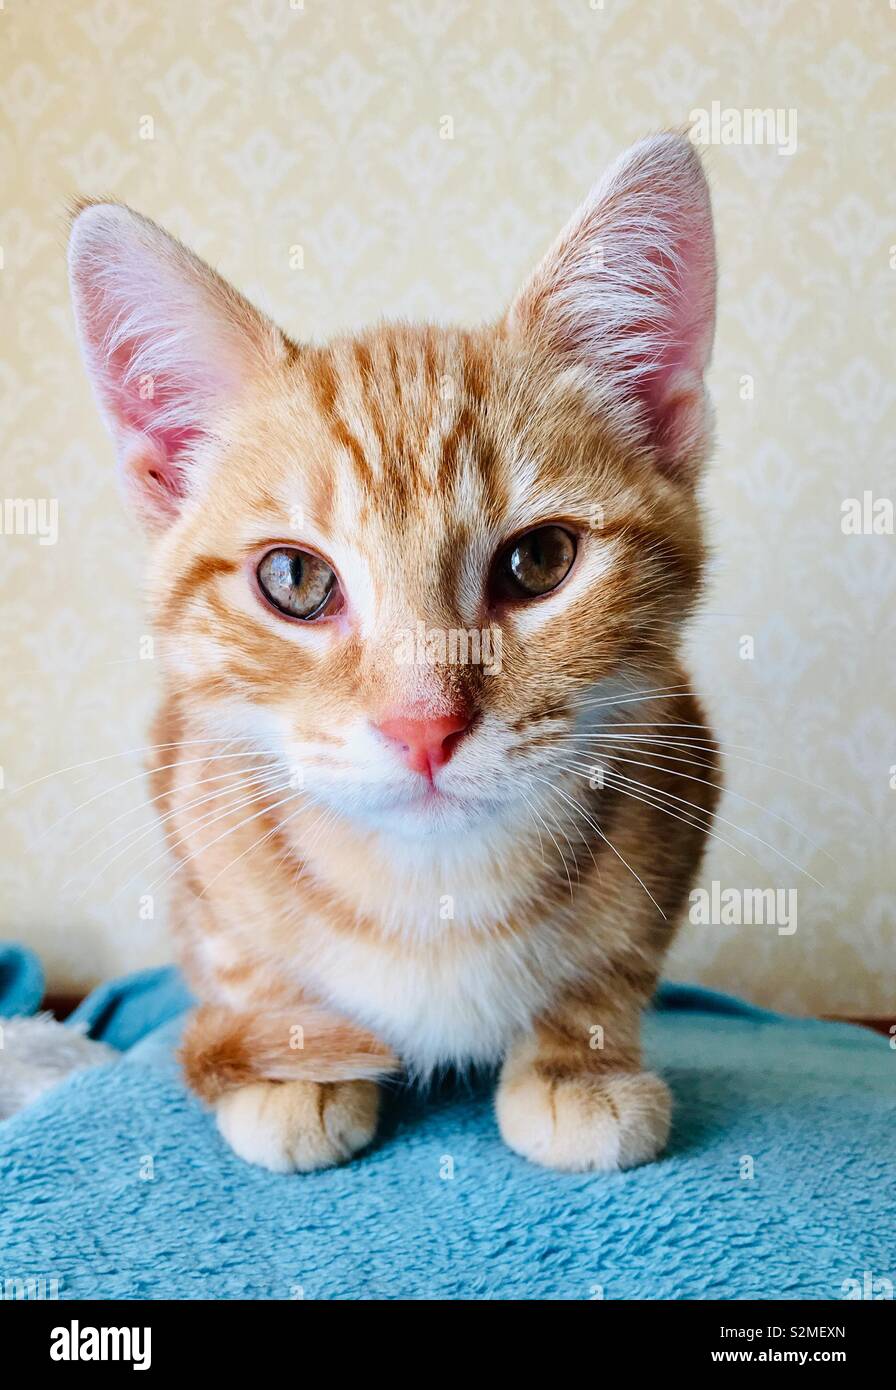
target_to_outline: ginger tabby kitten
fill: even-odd
[[[321,347],[294,343],[164,230],[119,204],[82,203],[72,227],[69,270],[82,349],[134,508],[155,539],[149,586],[166,687],[154,737],[153,791],[177,865],[170,913],[177,954],[198,1001],[181,1045],[186,1076],[239,1156],[277,1171],[317,1169],[350,1158],[375,1136],[380,1077],[502,1060],[496,1114],[505,1142],[532,1161],[561,1169],[613,1170],[654,1158],[666,1142],[671,1104],[663,1081],[641,1068],[639,1025],[697,869],[717,798],[715,746],[679,661],[680,630],[698,595],[704,554],[696,486],[712,433],[703,382],[714,330],[715,263],[709,196],[698,156],[685,138],[668,133],[635,145],[595,188],[498,323],[469,330],[389,323]]]

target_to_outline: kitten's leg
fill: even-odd
[[[497,1118],[503,1138],[510,1147],[532,1161],[553,1168],[572,1171],[611,1171],[647,1162],[660,1154],[667,1140],[670,1121],[670,1095],[664,1083],[654,1074],[640,1070],[639,1040],[641,997],[610,1004],[595,991],[595,998],[567,998],[509,1053],[504,1065],[496,1097]]]
[[[399,1063],[389,1049],[364,1030],[317,1007],[304,1005],[292,1013],[240,1013],[208,1004],[197,1009],[188,1022],[180,1054],[188,1084],[214,1106],[220,1132],[240,1158],[278,1172],[309,1171],[343,1162],[368,1144],[376,1132],[380,1090],[373,1078],[395,1071]]]

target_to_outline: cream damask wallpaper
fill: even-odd
[[[471,322],[496,313],[607,162],[626,144],[660,127],[694,124],[713,184],[720,258],[720,316],[712,379],[720,440],[705,490],[715,554],[710,595],[692,638],[694,671],[725,744],[728,791],[693,910],[669,970],[791,1011],[870,1015],[896,1011],[896,879],[892,828],[896,803],[894,487],[896,295],[896,6],[887,0],[182,0],[6,0],[0,6],[2,389],[2,843],[0,936],[28,940],[44,956],[54,987],[74,988],[164,957],[164,900],[148,902],[142,887],[166,869],[143,797],[140,754],[153,701],[154,667],[138,596],[144,550],[117,498],[112,456],[77,357],[64,270],[65,202],[76,194],[109,195],[133,204],[186,240],[301,339],[382,315],[426,315]],[[727,889],[777,889],[775,922],[737,923]]]

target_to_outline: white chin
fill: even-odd
[[[386,832],[404,838],[416,839],[448,833],[458,834],[470,828],[481,820],[488,810],[486,803],[466,800],[428,791],[417,796],[411,795],[385,807],[373,807],[363,816],[369,823]]]
[[[334,810],[339,816],[361,828],[371,829],[405,839],[416,840],[448,834],[458,836],[469,830],[481,830],[484,819],[500,814],[503,805],[501,801],[440,791],[421,779],[420,786],[385,787],[371,788],[369,796],[359,787],[347,795],[342,787],[320,786],[315,789],[315,799]]]

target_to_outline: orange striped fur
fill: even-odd
[[[712,234],[698,158],[680,137],[660,136],[634,150],[609,174],[500,322],[472,330],[389,324],[318,347],[295,345],[154,224],[114,205],[86,205],[73,225],[72,286],[86,360],[119,451],[126,487],[155,537],[149,589],[165,674],[152,785],[173,857],[172,936],[187,979],[200,1002],[182,1044],[187,1082],[216,1108],[221,1132],[244,1158],[286,1171],[341,1161],[369,1141],[377,1122],[374,1078],[471,1062],[504,1062],[496,1109],[506,1141],[533,1160],[564,1168],[611,1168],[650,1159],[664,1144],[670,1107],[663,1083],[641,1070],[638,1026],[693,881],[718,794],[715,746],[679,661],[680,631],[698,596],[704,555],[695,485],[710,437],[702,380],[712,334]],[[255,574],[260,557],[278,545],[311,551],[336,571],[346,606],[326,623],[286,620],[262,599]],[[575,564],[557,590],[525,603],[494,598],[488,575],[509,541],[550,522],[575,537]],[[461,708],[473,719],[429,799],[375,731],[379,722],[411,709],[435,718]],[[422,625],[441,632],[501,631],[499,664],[398,661],[396,641]]]

